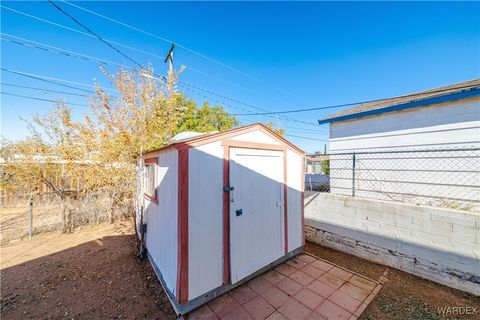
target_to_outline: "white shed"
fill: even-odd
[[[262,124],[253,124],[247,126],[209,134],[191,135],[177,137],[166,147],[143,154],[144,170],[144,207],[145,241],[148,257],[178,313],[184,314],[276,265],[299,253],[304,243],[303,220],[304,152]]]

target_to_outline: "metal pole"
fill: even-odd
[[[352,160],[352,196],[355,196],[355,173],[356,159],[356,155],[354,151],[353,153]]]
[[[30,195],[29,202],[29,237],[32,238],[33,230],[33,197],[34,196]]]

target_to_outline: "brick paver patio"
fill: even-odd
[[[301,254],[235,289],[219,297],[189,314],[187,319],[257,319],[279,320],[292,319],[296,320],[309,319],[357,319],[382,287],[380,283],[308,254]]]

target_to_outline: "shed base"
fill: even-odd
[[[247,282],[265,272],[297,255],[303,251],[303,247],[299,247],[255,272],[247,277],[234,284],[226,284],[218,287],[186,303],[182,304],[177,303],[174,295],[167,287],[162,276],[161,272],[148,252],[147,253],[148,258],[170,301],[177,315],[177,316],[184,315],[205,304],[223,294]]]

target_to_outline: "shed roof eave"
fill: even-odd
[[[285,145],[289,148],[300,154],[305,154],[305,152],[293,144],[283,137],[279,135],[269,128],[264,125],[260,123],[255,123],[241,127],[234,128],[208,135],[202,135],[173,143],[164,147],[146,152],[141,155],[143,157],[148,157],[163,151],[168,148],[175,147],[176,149],[187,148],[194,146],[198,146],[207,143],[228,138],[228,136],[233,135],[244,133],[258,129],[263,131],[268,134],[281,143]]]
[[[405,103],[389,106],[377,109],[369,110],[345,115],[336,117],[326,117],[318,120],[318,124],[323,124],[354,119],[369,116],[390,112],[398,111],[403,110],[425,106],[435,104],[448,102],[480,96],[480,87],[473,88],[458,92],[417,100],[412,101]]]

